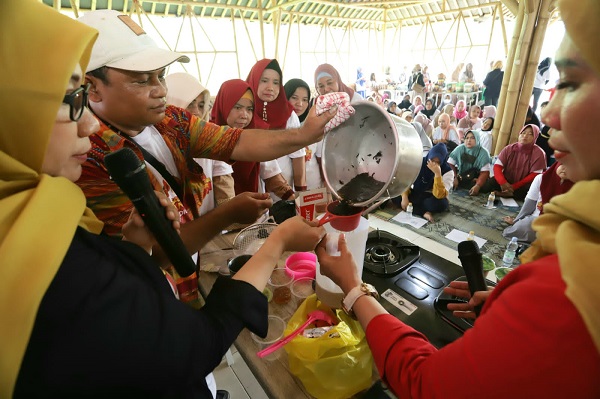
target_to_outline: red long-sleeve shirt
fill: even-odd
[[[494,177],[500,186],[508,182],[507,181],[503,173],[504,166],[499,164],[494,164]],[[534,179],[539,173],[531,172],[521,180],[513,183],[509,182],[513,188],[515,190],[525,185],[526,184],[531,183]]]
[[[565,294],[565,284],[561,277],[557,255],[552,255],[515,269],[494,289],[475,324],[463,337],[439,350],[432,346],[423,335],[390,315],[379,315],[369,323],[366,333],[379,373],[399,398],[484,398],[488,399],[503,398],[600,398],[600,356],[580,315]]]

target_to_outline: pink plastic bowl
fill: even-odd
[[[305,278],[310,278],[314,279],[316,276],[316,262],[317,258],[314,253],[306,252],[299,252],[292,255],[287,258],[285,263],[286,269],[287,274],[294,279]]]

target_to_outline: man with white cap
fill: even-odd
[[[215,235],[233,222],[251,223],[272,204],[267,194],[244,193],[201,217],[199,211],[206,185],[205,174],[193,158],[209,158],[222,160],[264,161],[273,159],[320,140],[326,123],[335,113],[335,109],[317,117],[313,110],[302,127],[285,131],[245,130],[217,126],[204,121],[179,108],[166,105],[167,88],[164,81],[166,67],[175,62],[189,62],[188,56],[160,48],[130,17],[111,10],[88,12],[78,20],[99,30],[99,37],[94,45],[86,79],[90,83],[89,106],[100,122],[100,130],[91,136],[92,148],[78,183],[86,194],[88,205],[105,224],[105,232],[117,236],[134,205],[111,180],[104,164],[104,155],[123,147],[130,147],[147,163],[151,180],[156,190],[164,191],[179,209],[182,222],[181,237],[191,253],[196,252]],[[158,248],[155,256],[164,256]]]
[[[99,36],[93,48],[86,80],[90,84],[89,107],[100,122],[100,130],[90,137],[92,147],[78,183],[86,195],[88,205],[105,224],[104,232],[118,236],[133,207],[131,201],[110,178],[104,163],[104,156],[123,147],[129,147],[147,162],[150,178],[156,191],[164,191],[179,211],[182,223],[181,236],[191,254],[195,253],[207,242],[226,227],[235,222],[252,223],[273,204],[268,194],[244,193],[200,217],[200,207],[210,185],[202,169],[192,158],[210,158],[222,160],[264,161],[274,159],[322,139],[325,124],[332,118],[326,113],[317,117],[314,113],[301,128],[285,131],[248,130],[220,127],[206,122],[180,108],[166,105],[167,88],[165,84],[166,67],[175,62],[190,62],[187,56],[160,48],[130,17],[111,10],[87,12],[79,21],[97,29]],[[216,389],[213,376],[209,374],[206,381],[214,397]],[[153,255],[162,260],[166,255],[157,247]]]

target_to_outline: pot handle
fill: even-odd
[[[389,197],[385,197],[385,198],[379,200],[375,203],[367,208],[362,212],[362,215],[366,215],[371,212],[375,209],[382,205],[383,203],[389,199]]]

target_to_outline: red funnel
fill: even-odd
[[[365,208],[359,207],[354,207],[357,212],[349,215],[337,215],[334,213],[336,209],[340,203],[340,201],[334,201],[327,205],[327,209],[325,215],[321,218],[319,222],[319,227],[326,223],[331,223],[331,226],[337,230],[347,232],[352,231],[357,228],[360,222],[360,218]]]

